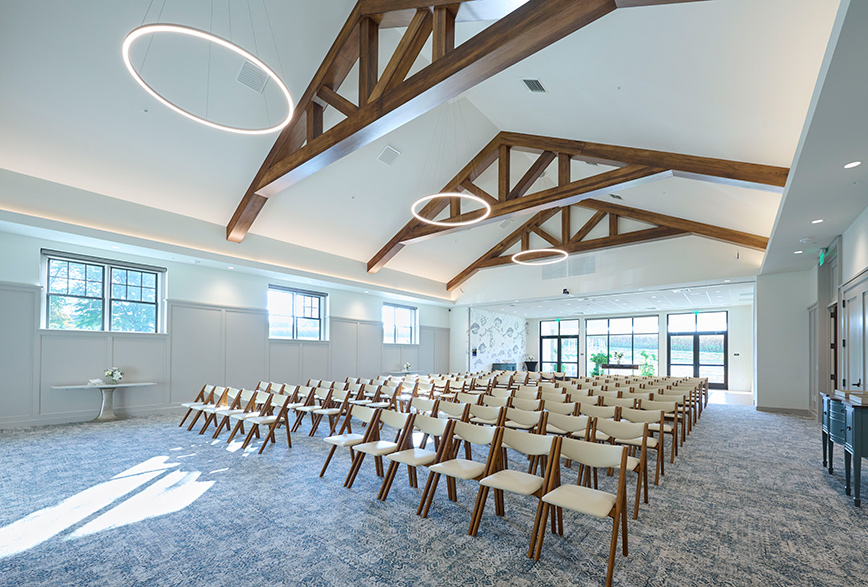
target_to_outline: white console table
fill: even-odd
[[[119,419],[113,410],[113,393],[115,389],[121,388],[136,387],[153,386],[158,384],[151,382],[143,382],[141,383],[134,383],[112,384],[108,383],[93,385],[52,386],[52,389],[65,390],[98,389],[102,392],[102,402],[99,414],[93,421],[111,421]]]

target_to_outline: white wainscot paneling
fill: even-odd
[[[345,381],[346,377],[357,376],[358,368],[358,334],[359,326],[358,322],[341,320],[332,318],[330,322],[330,333],[331,367],[330,378],[335,381]]]
[[[294,341],[273,339],[269,341],[269,377],[270,381],[294,385],[300,385],[306,382],[301,380],[301,343]]]
[[[439,328],[435,330],[434,355],[434,366],[433,371],[439,374],[443,374],[449,372],[450,334],[450,330]]]
[[[401,349],[401,357],[399,369],[404,365],[402,364],[409,362],[411,366],[411,371],[421,371],[420,364],[420,360],[421,352],[420,345],[399,345]]]
[[[130,388],[117,390],[113,395],[114,409],[120,413],[138,408],[157,406],[167,403],[168,388],[166,384],[167,366],[167,338],[163,336],[141,335],[113,335],[112,340],[112,365],[121,369],[125,374],[123,383],[146,382],[157,382],[156,386]]]
[[[170,307],[169,318],[169,331],[171,335],[171,403],[178,403],[192,400],[204,384],[225,385],[222,358],[222,310],[215,308],[174,304]]]
[[[225,382],[228,386],[253,389],[260,380],[268,379],[267,361],[268,357],[268,321],[266,313],[261,312],[226,310],[225,315]]]
[[[105,369],[110,366],[105,363],[110,359],[109,348],[109,337],[103,333],[80,333],[60,332],[54,333],[44,332],[41,337],[41,369],[40,414],[49,416],[62,414],[73,416],[84,416],[86,420],[98,415],[101,403],[101,395],[98,389],[68,390],[55,390],[51,386],[76,385],[84,385],[91,379],[103,378]]]
[[[12,419],[33,414],[35,343],[38,300],[38,290],[10,288],[0,285],[0,364],[0,369],[3,379],[0,389],[1,420]]]
[[[364,378],[373,378],[381,373],[384,360],[384,354],[383,331],[382,324],[364,323],[359,323],[358,334],[358,366],[357,376]]]
[[[327,374],[330,373],[329,365],[330,359],[330,344],[327,342],[304,342],[302,348],[301,378],[305,384],[308,379],[325,379]]]
[[[419,360],[414,369],[426,373],[432,373],[435,369],[435,344],[436,336],[434,328],[426,327],[421,327],[419,334]]]
[[[382,358],[382,364],[380,368],[380,372],[384,372],[397,371],[402,369],[402,365],[404,361],[402,354],[402,345],[388,344],[383,344]]]

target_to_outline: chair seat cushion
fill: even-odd
[[[308,406],[301,406],[297,408],[296,407],[296,411],[306,413],[310,413],[320,409],[320,405],[310,405]]]
[[[534,493],[543,487],[544,479],[538,476],[518,471],[510,470],[501,470],[480,480],[481,485],[525,495],[529,495]]]
[[[659,431],[660,427],[659,423],[649,423],[649,430],[655,431]],[[663,430],[666,433],[671,433],[673,430],[673,426],[668,424],[664,423]]]
[[[369,404],[373,401],[369,399],[353,399],[355,400],[350,400],[349,404],[350,403],[354,405],[367,405]]]
[[[379,440],[356,445],[355,445],[353,450],[376,456],[380,456],[394,452],[397,448],[397,444],[393,442]]]
[[[201,406],[205,405],[204,402],[185,402],[187,403],[182,403],[181,406],[187,408],[191,408],[195,406]]]
[[[479,417],[474,417],[469,420],[473,423],[481,424],[492,425],[496,424],[497,420],[495,419],[487,419]]]
[[[324,438],[324,442],[338,446],[354,446],[361,443],[364,439],[364,435],[351,433],[349,434],[344,434],[331,436]]]
[[[325,408],[321,409],[314,410],[314,413],[321,415],[329,416],[336,415],[341,413],[341,408]]]
[[[517,429],[528,430],[532,428],[538,424],[525,424],[521,423],[511,420],[507,420],[504,425],[507,427]]]
[[[637,446],[642,446],[642,438],[638,438],[624,439],[616,438],[616,443],[624,445]],[[648,437],[646,445],[650,448],[657,448],[657,438]]]
[[[543,496],[543,501],[554,506],[568,509],[600,518],[604,518],[608,516],[616,502],[616,496],[606,492],[575,485],[561,485]]]
[[[374,409],[386,408],[390,406],[391,404],[390,402],[387,401],[383,402],[369,403],[367,407]]]
[[[465,479],[474,479],[480,476],[485,470],[485,464],[464,459],[454,459],[430,466],[431,471],[454,478]]]
[[[605,442],[609,440],[610,436],[602,432],[596,430],[595,434],[595,438],[597,442]]]
[[[430,464],[435,460],[437,452],[418,448],[413,448],[407,450],[401,451],[386,455],[387,459],[412,466],[421,466]]]
[[[269,425],[273,423],[278,420],[278,415],[268,415],[266,416],[257,416],[245,419],[248,423],[258,425]]]

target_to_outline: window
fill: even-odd
[[[311,292],[276,286],[269,286],[268,295],[269,329],[269,337],[304,340],[325,340],[323,319],[325,311],[326,294]]]
[[[396,344],[416,344],[418,327],[417,316],[417,308],[385,303],[383,303],[383,314],[384,342]]]
[[[718,312],[699,312],[684,314],[669,314],[668,319],[669,375],[679,377],[708,377],[710,388],[725,388],[727,384],[728,313],[724,311]]]
[[[605,369],[601,366],[605,364],[621,363],[627,365],[637,365],[641,375],[652,376],[657,374],[658,366],[659,346],[658,341],[659,321],[657,316],[586,320],[586,331],[587,374],[593,376],[606,372],[620,373],[618,369]]]
[[[158,332],[160,277],[164,274],[165,269],[50,251],[43,251],[43,256],[46,260],[46,324],[48,329],[129,332]]]
[[[578,377],[578,346],[579,320],[559,320],[541,321],[540,326],[541,351],[540,355],[542,360],[540,370],[545,372],[550,371],[565,373],[568,377]]]

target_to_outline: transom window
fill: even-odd
[[[157,332],[160,301],[159,289],[161,278],[166,269],[128,264],[121,262],[49,251],[43,251],[47,266],[46,283],[46,325],[48,329],[130,332]]]
[[[317,292],[312,292],[276,286],[269,286],[268,295],[269,327],[269,337],[274,338],[279,338],[305,340],[325,340],[324,315],[327,295]]]
[[[418,322],[417,315],[417,308],[413,307],[384,303],[382,311],[383,316],[384,338],[384,343],[399,344],[417,344],[417,339]]]

